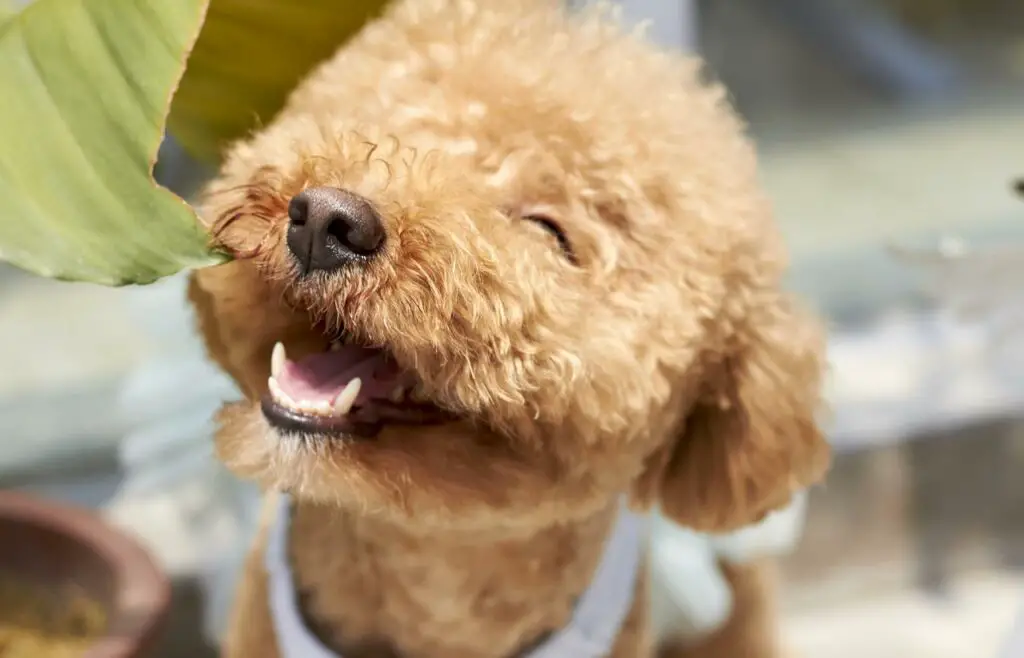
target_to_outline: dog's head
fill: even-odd
[[[240,384],[248,399],[226,406],[219,417],[218,454],[237,472],[304,497],[391,516],[409,525],[522,528],[587,513],[622,492],[661,502],[667,514],[693,527],[723,529],[752,521],[822,474],[827,453],[813,418],[819,402],[821,340],[815,324],[794,310],[778,289],[784,258],[767,205],[756,189],[754,156],[720,89],[701,85],[696,64],[655,50],[598,14],[572,18],[538,0],[485,9],[468,2],[405,1],[310,76],[271,126],[231,150],[221,175],[207,192],[204,213],[217,240],[239,256],[234,262],[195,273],[190,292],[212,355]]]

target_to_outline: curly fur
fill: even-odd
[[[822,338],[817,324],[779,290],[786,257],[767,202],[757,189],[755,156],[721,88],[701,82],[699,63],[657,50],[599,9],[572,17],[546,0],[402,0],[307,78],[272,124],[230,148],[220,176],[207,190],[203,210],[218,243],[239,256],[234,262],[195,273],[190,290],[212,357],[240,383],[247,400],[226,405],[219,417],[218,454],[231,469],[299,500],[292,555],[312,625],[347,656],[503,657],[564,623],[597,560],[617,496],[629,490],[641,506],[659,501],[673,519],[703,530],[723,531],[755,521],[822,476],[829,456],[814,419],[820,400]],[[399,364],[416,372],[432,398],[461,419],[438,427],[388,427],[373,441],[319,443],[276,434],[258,411],[274,343],[283,340],[292,358],[325,348],[325,337],[342,330],[359,342],[387,346]],[[372,201],[387,224],[385,252],[365,267],[300,278],[284,244],[288,199],[314,184],[345,188]],[[241,593],[230,656],[273,656],[256,562]],[[615,656],[646,656],[645,613],[640,600]],[[539,209],[557,219],[573,244],[571,260],[550,236],[520,216]]]

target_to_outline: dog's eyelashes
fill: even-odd
[[[559,246],[566,257],[572,264],[578,265],[578,261],[572,246],[565,232],[557,221],[548,215],[537,213],[530,213],[522,216],[523,220],[529,221],[541,227],[553,236],[557,241]]]

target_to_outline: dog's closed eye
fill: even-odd
[[[572,245],[563,228],[551,215],[541,212],[530,212],[522,214],[521,219],[532,223],[540,227],[554,237],[565,256],[573,265],[578,265],[578,261]]]

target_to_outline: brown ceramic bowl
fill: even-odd
[[[108,624],[106,631],[86,654],[86,658],[142,658],[152,648],[168,611],[170,599],[170,582],[146,551],[134,541],[89,510],[50,502],[12,492],[0,492],[0,573],[10,573],[46,588],[55,588],[65,584],[73,584],[84,589],[88,595],[107,608]]]

